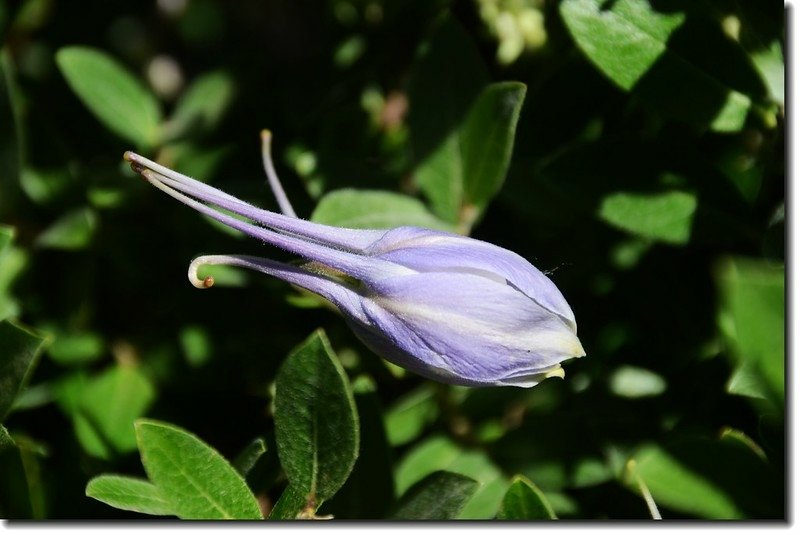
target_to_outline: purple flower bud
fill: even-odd
[[[443,383],[474,386],[507,385],[530,387],[550,376],[563,376],[561,361],[586,355],[578,339],[574,313],[552,281],[519,255],[489,243],[450,233],[413,227],[401,227],[389,230],[362,230],[338,228],[297,219],[281,188],[269,157],[269,133],[263,133],[265,168],[284,215],[260,209],[207,185],[180,174],[128,151],[124,157],[149,183],[200,212],[264,242],[300,256],[309,262],[303,265],[292,265],[257,257],[234,255],[201,256],[190,263],[189,280],[198,288],[211,287],[213,278],[198,279],[197,272],[200,265],[227,264],[260,271],[318,294],[338,307],[355,334],[375,353],[400,366]],[[225,214],[220,209],[235,213],[245,220]]]

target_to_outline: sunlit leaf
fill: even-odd
[[[717,272],[718,282],[722,296],[722,314],[727,326],[726,333],[735,357],[741,364],[738,385],[742,384],[744,373],[755,373],[758,377],[747,381],[749,389],[757,391],[763,386],[762,396],[775,400],[778,405],[782,405],[784,397],[784,338],[785,298],[784,294],[785,272],[783,265],[775,264],[760,260],[741,258],[730,258],[721,263]]]
[[[347,189],[331,191],[320,199],[311,217],[311,221],[348,228],[392,228],[406,225],[443,230],[452,230],[452,226],[439,219],[428,210],[423,203],[412,197],[387,191],[378,191]]]
[[[161,113],[157,100],[136,77],[114,59],[101,50],[82,46],[63,47],[56,53],[56,62],[71,88],[91,112],[108,128],[117,135],[142,147],[152,147],[157,142],[161,118]]]
[[[697,209],[697,197],[693,194],[681,191],[668,191],[663,193],[649,194],[622,192],[610,194],[603,199],[599,211],[599,217],[608,223],[623,230],[642,237],[677,245],[687,243],[690,237],[694,215]]]
[[[241,475],[215,450],[191,433],[167,423],[143,419],[136,422],[136,434],[143,465],[151,482],[156,486],[174,514],[183,519],[262,519],[257,502]]]
[[[101,475],[90,480],[86,487],[86,496],[93,498],[115,508],[147,514],[165,516],[174,514],[172,507],[162,495],[156,486],[145,480],[125,476],[113,475]]]

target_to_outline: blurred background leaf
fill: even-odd
[[[159,105],[154,96],[147,91],[135,77],[116,61],[101,50],[84,47],[73,46],[60,49],[55,60],[70,86],[94,115],[115,133],[140,147],[147,148],[154,146],[158,138],[161,116]]]

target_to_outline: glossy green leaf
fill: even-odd
[[[189,136],[193,137],[200,133],[208,132],[217,126],[234,98],[235,87],[230,75],[222,71],[215,71],[200,76],[188,87],[179,100],[171,117],[165,125],[164,137],[171,139]]]
[[[125,365],[115,365],[92,379],[81,388],[78,409],[79,416],[84,420],[77,425],[90,427],[99,434],[103,444],[112,449],[103,458],[112,453],[126,453],[136,449],[136,437],[134,431],[134,421],[145,413],[155,399],[155,390],[150,380],[136,367]],[[87,429],[85,433],[92,434]]]
[[[152,147],[157,143],[161,118],[161,112],[157,100],[142,84],[139,80],[117,61],[100,50],[82,46],[63,47],[56,53],[56,62],[70,87],[93,114],[110,130],[121,137],[142,147]]]
[[[475,480],[457,473],[438,471],[429,475],[410,488],[401,499],[397,508],[391,518],[402,520],[449,520],[457,518],[467,502],[472,497],[479,485]]]
[[[503,499],[497,517],[501,520],[545,520],[557,518],[550,504],[542,491],[534,484],[522,476],[516,476]]]
[[[36,241],[37,246],[46,248],[68,250],[80,250],[89,246],[97,229],[98,221],[96,213],[91,208],[82,208],[66,213],[39,235]]]
[[[742,445],[740,441],[694,439],[670,444],[665,447],[655,445],[643,447],[634,457],[638,473],[658,505],[698,517],[711,519],[776,518],[783,514],[782,491],[783,487],[780,479],[776,480],[770,472],[771,468],[751,449]],[[628,481],[630,486],[636,490],[635,481]]]
[[[136,434],[143,465],[149,478],[169,504],[175,515],[183,519],[262,519],[258,504],[243,478],[230,463],[215,450],[191,433],[167,423],[144,419],[136,421]]]
[[[48,342],[47,338],[26,328],[4,319],[0,324],[0,423],[4,420],[10,410],[15,399],[27,383],[30,375],[36,364],[39,355],[44,345]]]
[[[460,151],[462,156],[464,205],[482,210],[500,189],[505,178],[510,162],[518,120],[526,92],[526,86],[519,82],[503,82],[489,85],[481,93],[472,105],[461,130],[461,138]]]
[[[778,405],[783,405],[785,380],[784,366],[785,270],[783,265],[770,263],[762,260],[739,258],[726,259],[719,267],[717,277],[722,297],[722,310],[723,326],[735,357],[740,364],[739,374],[751,372],[756,374],[756,378],[747,382],[752,390],[759,391],[763,386],[762,397],[775,400]],[[744,377],[739,377],[740,384]]]
[[[610,194],[603,199],[598,214],[601,219],[613,226],[641,237],[676,245],[687,243],[690,238],[694,216],[697,209],[697,199],[694,194],[681,191],[669,191],[655,194],[644,194],[628,192],[619,192]]]
[[[318,203],[311,217],[311,221],[347,228],[361,228],[370,229],[391,228],[407,225],[443,230],[453,230],[452,226],[442,221],[432,214],[419,199],[392,192],[349,189],[341,189],[326,194]]]
[[[169,503],[161,494],[158,488],[147,480],[117,475],[101,475],[90,480],[86,487],[86,496],[90,497],[116,508],[119,509],[160,516],[174,515],[173,509]]]
[[[344,370],[332,350],[324,332],[320,330],[314,333],[292,352],[281,367],[276,378],[275,413],[276,439],[279,458],[291,485],[304,496],[313,509],[335,494],[349,476],[358,454],[359,442],[359,424],[353,394]]]
[[[423,385],[400,398],[385,412],[384,423],[389,443],[393,446],[399,446],[405,444],[418,437],[425,427],[433,421],[438,415],[438,406],[435,399],[435,389],[430,385]]]
[[[679,5],[674,10],[663,10],[645,0],[620,0],[609,3],[602,0],[567,0],[560,5],[561,16],[577,44],[595,66],[616,84],[626,91],[634,89],[646,100],[662,111],[677,118],[705,124],[718,131],[737,131],[741,129],[752,104],[749,94],[760,97],[763,89],[757,80],[751,64],[739,47],[724,36],[720,28],[709,24],[699,33],[693,20],[688,18]],[[695,42],[698,34],[706,41],[699,43]]]

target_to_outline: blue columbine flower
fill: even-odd
[[[506,385],[530,387],[551,376],[563,377],[561,361],[586,355],[578,338],[574,313],[551,280],[521,256],[497,246],[461,235],[415,227],[401,227],[389,230],[363,230],[332,227],[296,218],[277,178],[270,155],[270,135],[265,131],[262,135],[264,164],[270,184],[284,214],[264,210],[128,151],[124,157],[149,183],[199,212],[262,241],[302,257],[308,263],[292,265],[257,257],[237,255],[198,256],[189,266],[189,279],[198,289],[213,285],[212,277],[200,279],[197,274],[201,265],[225,264],[257,270],[316,293],[336,305],[356,335],[377,354],[398,365],[433,380],[451,384],[475,386]],[[223,210],[242,216],[245,221],[227,214]]]

